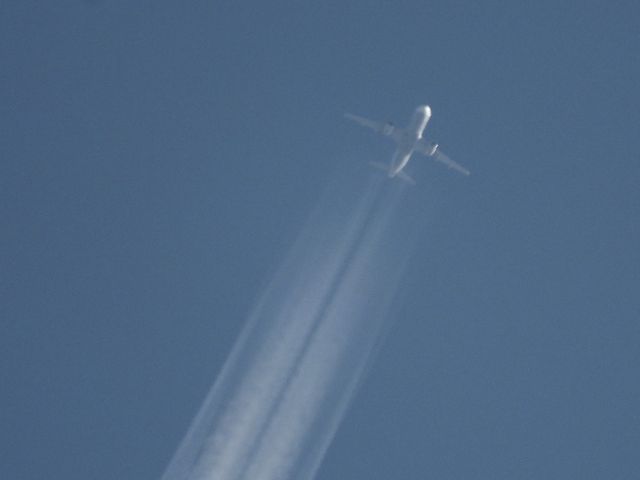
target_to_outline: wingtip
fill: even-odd
[[[470,176],[471,172],[465,168],[461,166],[457,165],[450,165],[449,168],[457,171],[457,172],[462,174],[466,176]]]

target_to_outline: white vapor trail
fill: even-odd
[[[364,371],[381,332],[407,256],[407,251],[389,241],[394,216],[402,199],[402,190],[389,189],[388,182],[377,179],[368,182],[360,191],[350,192],[339,186],[329,190],[251,315],[249,321],[217,380],[161,480],[256,480],[313,478]],[[343,197],[360,193],[354,208],[345,208]]]

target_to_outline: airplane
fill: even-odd
[[[415,152],[428,156],[454,170],[465,175],[471,174],[468,170],[452,160],[440,151],[438,144],[434,143],[428,143],[422,139],[422,135],[431,117],[431,109],[427,104],[417,107],[408,126],[404,128],[399,128],[390,123],[383,123],[371,120],[345,112],[345,117],[359,124],[385,136],[392,138],[396,143],[397,147],[389,165],[377,162],[371,162],[372,166],[384,170],[390,178],[397,177],[411,184],[415,184],[414,180],[403,170]]]

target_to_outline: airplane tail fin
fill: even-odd
[[[403,181],[411,185],[415,185],[416,184],[415,180],[402,170],[390,178],[398,178]],[[376,162],[372,161],[368,164],[374,168],[382,171],[389,176],[389,166],[381,162]]]

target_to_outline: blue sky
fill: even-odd
[[[393,147],[342,119],[343,111],[403,123],[417,104],[430,103],[434,113],[426,135],[474,173],[465,179],[427,162],[410,166],[429,227],[404,279],[392,331],[328,453],[318,478],[631,478],[640,466],[639,303],[640,193],[638,7],[636,2],[352,2],[292,3],[67,1],[45,4],[28,0],[0,5],[0,88],[3,108],[0,133],[0,298],[0,475],[4,478],[158,479],[231,348],[256,297],[279,264],[329,180],[345,165],[387,160]]]

